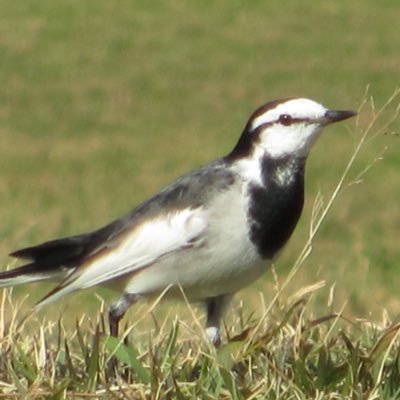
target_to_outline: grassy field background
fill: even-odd
[[[200,2],[160,1],[42,1],[27,0],[18,2],[0,1],[0,211],[0,254],[3,267],[15,265],[6,255],[12,250],[53,238],[94,229],[121,215],[181,174],[228,152],[238,138],[249,114],[265,101],[288,96],[307,96],[334,108],[358,109],[368,86],[377,108],[388,99],[400,82],[400,39],[397,28],[400,17],[400,8],[396,0],[313,1],[204,1]],[[367,143],[350,174],[350,182],[368,165],[373,164],[358,185],[346,185],[315,239],[313,252],[282,296],[289,297],[303,287],[323,280],[327,284],[315,294],[311,311],[316,314],[341,309],[349,316],[379,321],[385,308],[393,319],[400,311],[399,235],[400,229],[398,137],[390,133],[399,129],[398,119],[388,131]],[[307,169],[306,207],[300,224],[287,248],[275,267],[278,281],[283,281],[306,240],[314,200],[318,191],[327,199],[335,186],[357,141],[354,131],[355,121],[328,128],[311,155]],[[95,315],[99,304],[91,291],[67,298],[45,310],[46,315],[57,317],[61,308],[66,321],[74,322],[78,311]],[[270,270],[263,279],[239,294],[248,315],[259,308],[261,292],[267,302],[276,292],[276,281]],[[43,295],[47,285],[36,285],[17,290],[18,295],[31,294],[26,304],[31,305]],[[371,118],[371,108],[365,107],[359,117],[360,126],[366,125]],[[99,291],[108,301],[114,295]],[[373,162],[385,150],[383,160]]]

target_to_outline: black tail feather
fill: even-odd
[[[28,260],[27,264],[9,271],[0,272],[0,287],[16,284],[23,283],[25,276],[27,281],[50,279],[68,275],[74,270],[89,256],[98,251],[103,247],[103,243],[115,229],[120,227],[119,222],[110,224],[105,227],[93,232],[49,241],[43,243],[35,246],[23,248],[10,253],[10,256],[22,259]]]
[[[39,262],[51,259],[55,261],[62,260],[67,261],[73,259],[75,259],[83,254],[87,248],[88,240],[88,235],[79,235],[66,238],[58,239],[46,242],[38,245],[17,250],[11,253],[10,256],[25,259],[30,259]]]
[[[37,272],[37,267],[34,263],[30,263],[14,269],[0,272],[0,280],[5,279],[10,279],[15,278],[22,275],[28,275],[33,274]]]
[[[11,270],[0,272],[0,287],[17,285],[22,283],[50,279],[57,279],[67,275],[74,270],[87,253],[90,236],[88,235],[79,235],[66,238],[49,241],[38,245],[21,249],[9,254],[14,257],[29,260],[26,264]]]

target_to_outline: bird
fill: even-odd
[[[116,337],[119,333],[119,323],[130,306],[140,300],[163,294],[165,298],[176,299],[184,293],[188,301],[204,305],[206,314],[205,331],[207,337],[217,347],[221,342],[220,325],[228,304],[235,293],[258,279],[276,259],[293,232],[302,212],[304,201],[304,175],[307,156],[326,125],[354,117],[355,111],[330,109],[310,99],[297,97],[269,101],[252,113],[233,149],[225,155],[182,176],[120,218],[94,231],[53,240],[12,252],[10,256],[26,261],[23,265],[0,273],[0,288],[40,281],[55,281],[56,285],[35,307],[44,306],[70,293],[96,286],[112,288],[121,294],[108,310],[109,334]]]

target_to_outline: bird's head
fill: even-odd
[[[354,111],[336,110],[331,110],[312,100],[304,98],[291,98],[293,99],[276,100],[263,105],[252,114],[238,143],[230,155],[233,158],[239,158],[251,155],[254,151],[262,153],[272,158],[291,157],[305,158],[321,132],[324,126],[349,118],[355,115]]]

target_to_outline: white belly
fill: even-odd
[[[204,241],[196,246],[181,250],[165,256],[154,264],[134,273],[128,281],[125,287],[125,292],[146,295],[153,295],[161,292],[167,287],[171,286],[175,288],[169,292],[173,295],[181,286],[189,300],[198,300],[203,298],[232,293],[246,286],[255,280],[265,271],[270,262],[261,259],[249,238],[244,192],[245,188],[241,185],[237,185],[230,191],[219,196],[213,204],[213,208],[207,210],[209,223]]]

